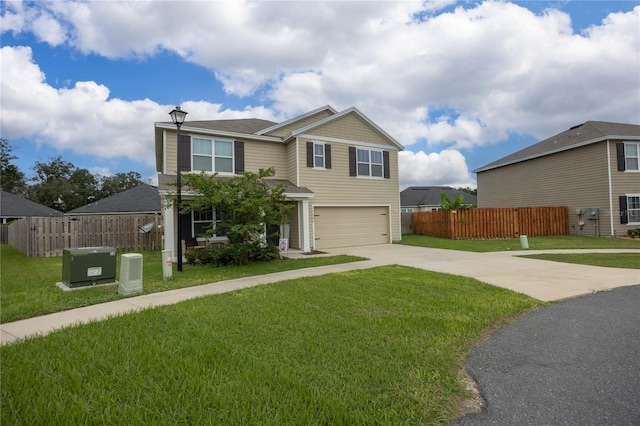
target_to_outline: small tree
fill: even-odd
[[[10,162],[17,158],[11,153],[13,149],[8,140],[0,138],[0,187],[3,191],[22,196],[26,191],[26,181],[24,173],[15,165]]]
[[[443,192],[440,194],[441,200],[440,206],[442,210],[451,210],[466,209],[475,208],[477,204],[464,204],[464,196],[460,195],[456,196],[454,194],[453,200],[449,200],[445,193]]]
[[[113,176],[103,177],[99,177],[100,185],[100,190],[99,188],[97,199],[103,199],[138,186],[144,184],[142,177],[138,172],[131,171],[127,173],[117,173]]]
[[[253,260],[263,258],[264,251],[274,251],[278,248],[267,246],[264,236],[267,224],[281,224],[294,206],[285,202],[284,187],[280,185],[273,187],[268,186],[266,178],[275,175],[275,169],[260,169],[259,173],[246,172],[242,175],[229,178],[200,174],[183,174],[182,182],[195,194],[193,199],[184,200],[180,209],[181,213],[186,213],[216,208],[216,217],[221,219],[213,229],[207,230],[208,234],[225,235],[230,243],[224,250],[225,263],[243,264]]]

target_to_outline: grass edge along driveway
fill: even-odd
[[[125,417],[128,424],[440,424],[457,416],[457,403],[467,396],[459,377],[464,357],[486,331],[544,304],[529,297],[465,277],[435,273],[401,266],[388,266],[286,281],[192,300],[70,328],[0,348],[2,357],[1,424],[54,424],[119,423]]]

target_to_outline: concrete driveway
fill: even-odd
[[[400,245],[378,245],[333,250],[333,254],[348,254],[366,257],[377,263],[386,264],[399,264],[433,271],[472,277],[490,284],[523,293],[543,301],[554,301],[618,287],[640,284],[640,271],[632,269],[598,267],[515,257],[519,255],[542,253],[553,253],[636,252],[640,257],[640,250],[567,250],[537,251],[529,250],[501,252],[478,253]]]

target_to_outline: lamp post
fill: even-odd
[[[177,217],[178,221],[177,226],[178,242],[177,247],[178,268],[179,273],[183,271],[182,240],[182,221],[180,216],[181,200],[181,164],[180,151],[181,153],[180,144],[180,129],[182,124],[184,123],[187,112],[181,110],[180,106],[176,106],[174,110],[169,113],[173,122],[177,128],[177,145],[176,143],[177,151],[177,179],[176,183],[177,189],[177,205],[178,215]]]

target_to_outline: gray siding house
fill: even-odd
[[[478,208],[495,207],[568,206],[570,233],[576,235],[607,236],[624,236],[629,229],[640,228],[640,125],[595,121],[588,121],[475,170],[478,186]]]
[[[458,196],[463,196],[463,204],[468,205],[472,205],[477,203],[477,196],[448,186],[419,186],[417,187],[408,187],[400,193],[402,212],[432,211],[440,209],[441,199],[441,194],[444,193],[450,201]]]

